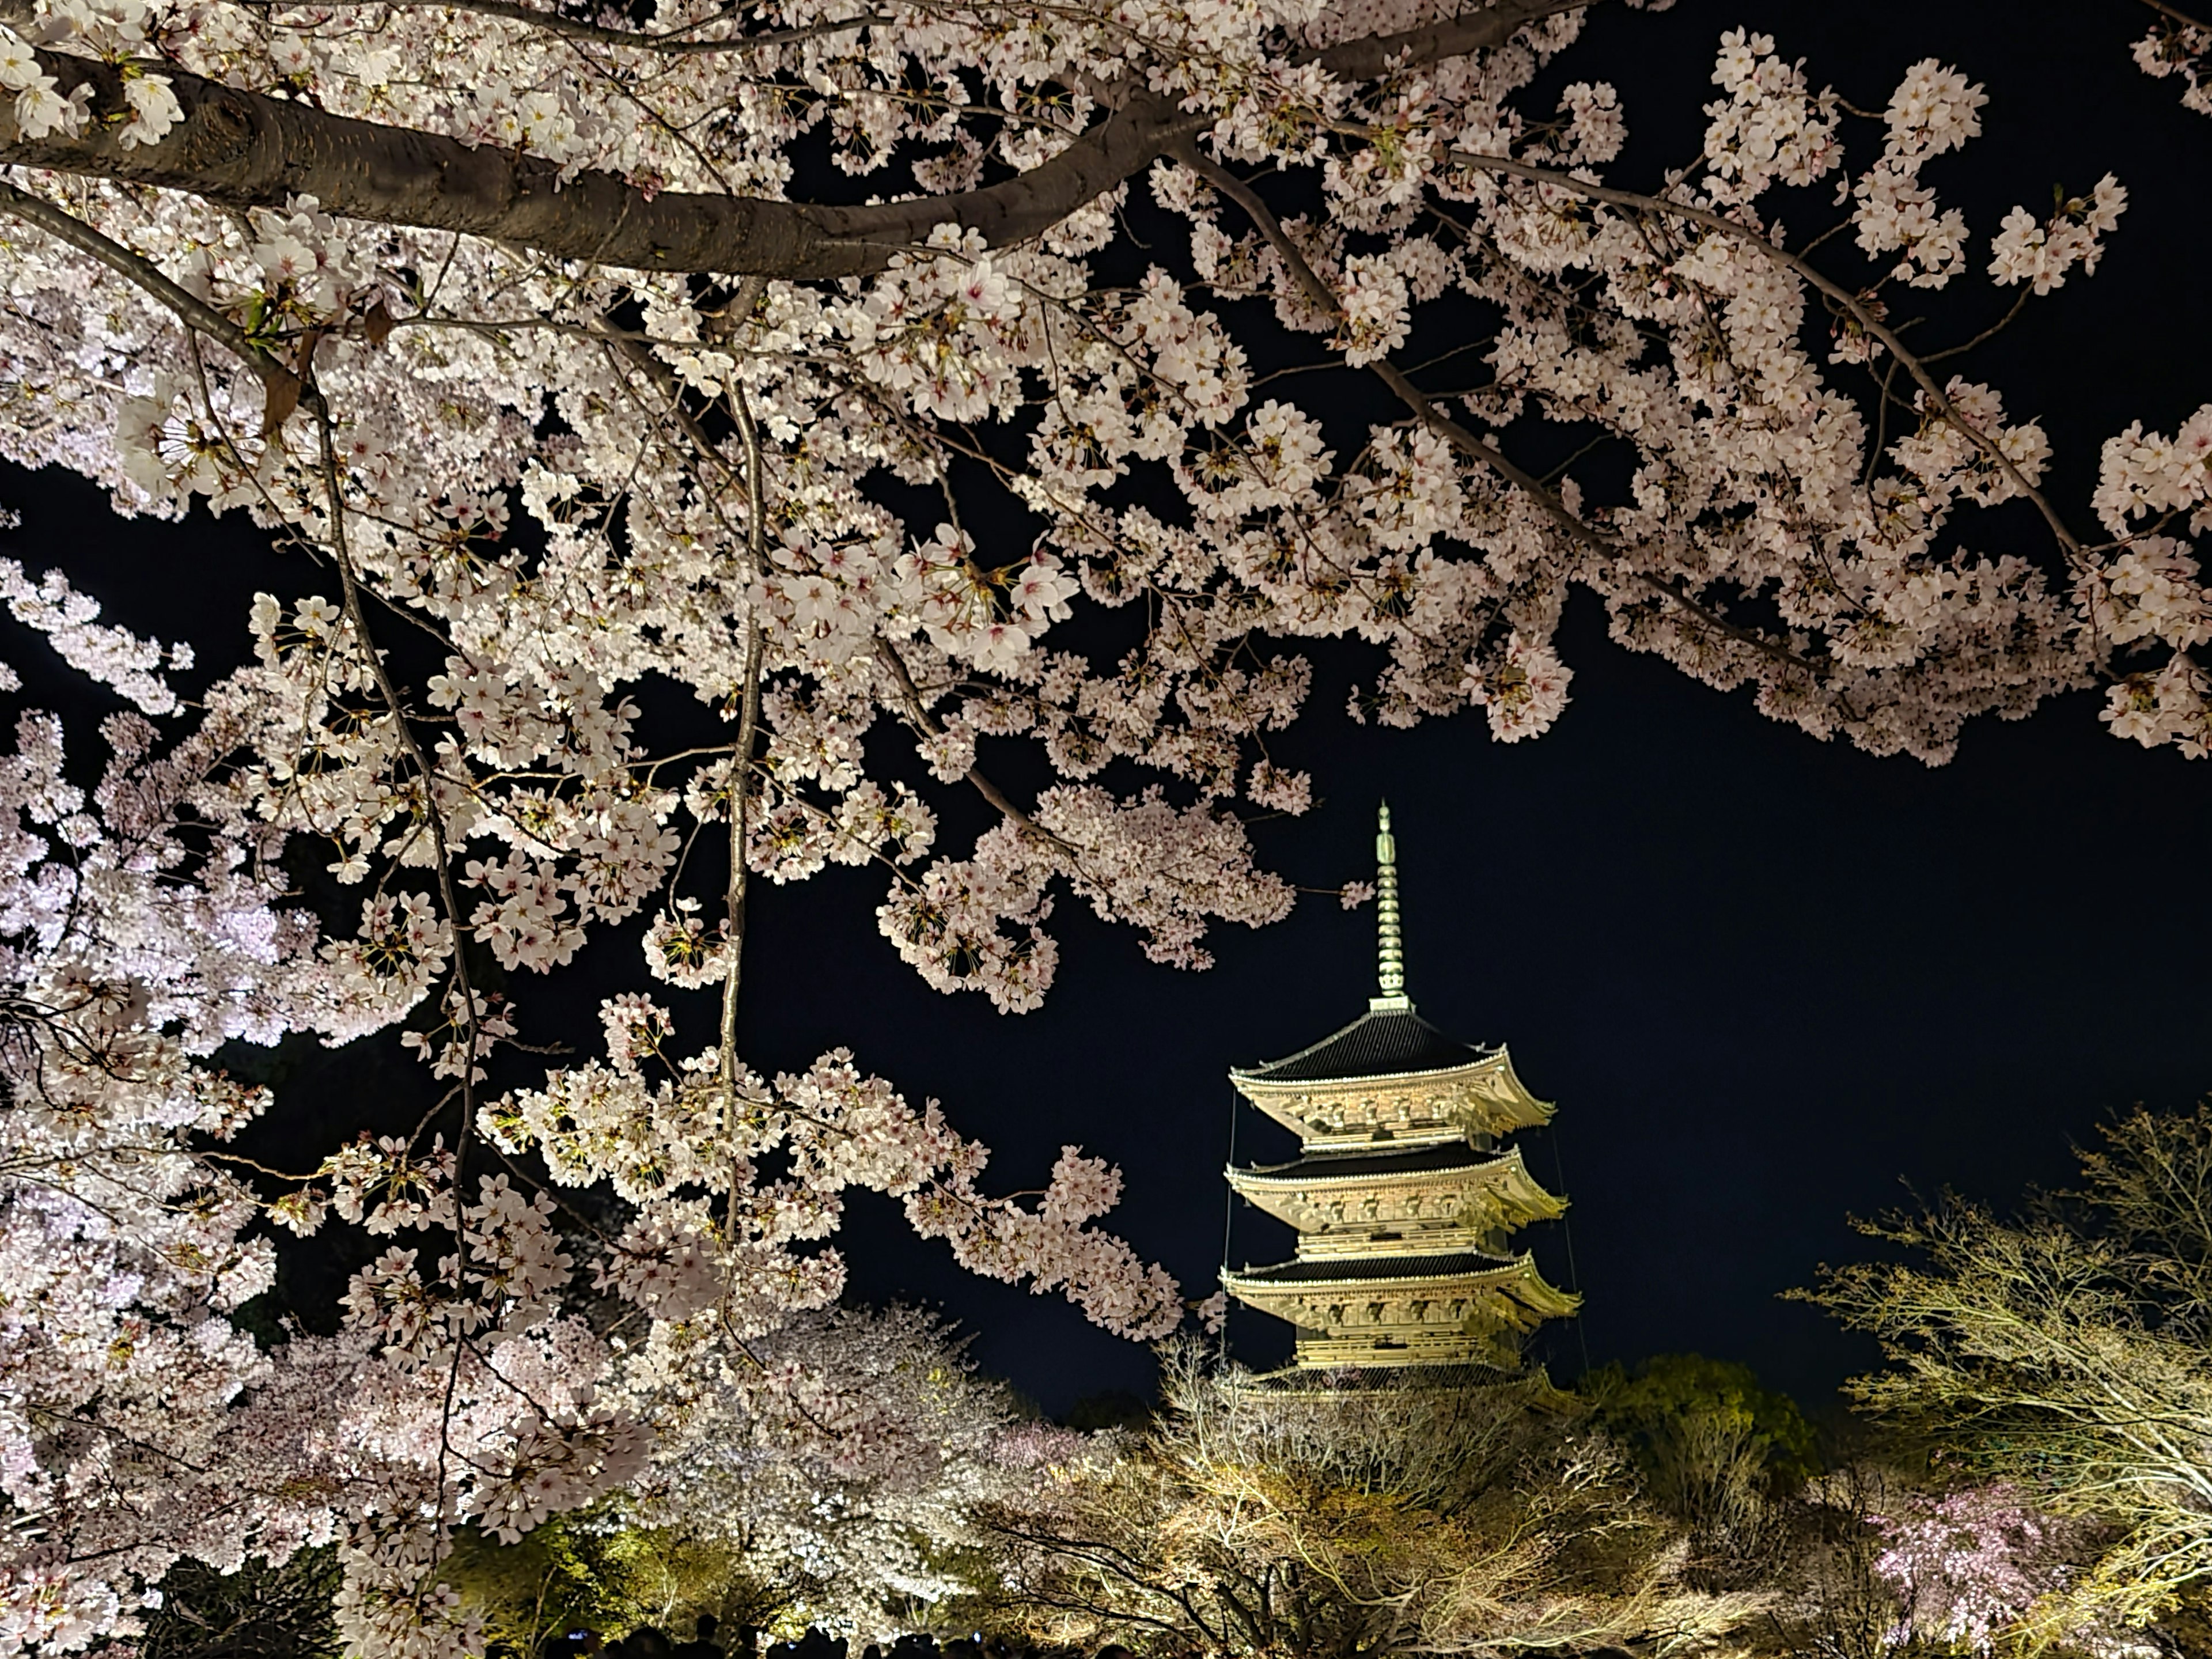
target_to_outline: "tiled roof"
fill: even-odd
[[[1528,1377],[1527,1370],[1508,1370],[1478,1360],[1456,1364],[1419,1364],[1389,1367],[1347,1364],[1323,1369],[1288,1367],[1259,1376],[1254,1381],[1272,1392],[1310,1395],[1354,1393],[1382,1394],[1425,1389],[1454,1389]],[[1565,1399],[1554,1389],[1547,1391],[1557,1401]]]
[[[1358,1153],[1341,1156],[1314,1155],[1285,1164],[1256,1167],[1236,1172],[1246,1182],[1291,1186],[1331,1178],[1365,1178],[1395,1175],[1481,1169],[1498,1162],[1503,1154],[1478,1151],[1457,1137],[1443,1144],[1407,1151],[1378,1154]]]
[[[1516,1265],[1514,1259],[1496,1257],[1476,1252],[1460,1252],[1428,1255],[1404,1254],[1375,1257],[1325,1258],[1295,1261],[1228,1275],[1242,1282],[1257,1284],[1291,1284],[1357,1280],[1421,1279],[1490,1273]]]
[[[1409,1010],[1371,1011],[1319,1042],[1285,1058],[1237,1072],[1239,1077],[1269,1082],[1313,1082],[1444,1071],[1463,1066],[1496,1051],[1451,1040]]]

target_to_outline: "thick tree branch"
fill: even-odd
[[[89,59],[42,51],[37,58],[64,97],[87,88],[92,114],[79,133],[26,137],[9,100],[0,100],[0,162],[179,191],[230,207],[283,209],[294,196],[313,195],[326,211],[363,221],[466,234],[517,244],[553,257],[635,269],[817,279],[870,274],[946,222],[1002,247],[1033,238],[1212,125],[1212,114],[1182,111],[1173,95],[1137,93],[1053,158],[1012,179],[963,193],[849,208],[674,191],[651,196],[615,174],[590,170],[562,181],[557,164],[439,135],[326,113],[305,104],[232,88],[165,65],[183,117],[159,144],[125,145],[125,124],[103,118],[126,110],[122,69]],[[1505,0],[1415,31],[1349,41],[1309,56],[1340,79],[1372,78],[1390,60],[1422,66],[1501,44],[1528,22],[1575,8],[1565,0]]]
[[[601,45],[674,55],[724,53],[787,46],[895,21],[890,14],[871,13],[789,29],[701,40],[682,32],[656,33],[605,27],[510,0],[378,0],[383,5],[405,9],[447,9],[516,21],[552,34]],[[742,21],[742,11],[733,9],[689,28],[705,27],[710,22]],[[243,0],[260,9],[283,9],[290,0]]]
[[[2181,10],[2163,0],[2142,0],[2151,9],[2185,27],[2212,31],[2212,25],[2206,24],[2190,14]]]

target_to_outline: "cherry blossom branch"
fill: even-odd
[[[878,637],[875,644],[875,656],[893,678],[909,717],[919,728],[932,736],[941,736],[943,727],[928,712],[904,662],[889,641]],[[1075,857],[1079,850],[1042,825],[1009,798],[977,767],[970,766],[963,776],[988,802],[1025,831]]]
[[[1440,409],[1385,356],[1367,365],[1425,424],[1451,445],[1518,488],[1572,539],[1614,560],[1629,551],[1617,537],[1586,523],[1569,509],[1559,494]],[[1285,231],[1269,207],[1248,185],[1189,145],[1176,157],[1244,210],[1312,304],[1331,316],[1342,315],[1337,297]],[[1632,568],[1628,574],[1715,630],[1777,661],[1824,680],[1826,667],[1727,620],[1690,595],[1680,585]]]
[[[399,693],[369,631],[349,546],[329,408],[319,388],[310,386],[304,397],[317,423],[320,470],[331,520],[331,546],[341,583],[343,608],[362,655],[395,728],[395,734],[418,775],[424,815],[432,834],[439,894],[453,936],[453,973],[460,1007],[459,1022],[465,1039],[465,1051],[458,1079],[462,1101],[462,1121],[457,1137],[452,1185],[457,1206],[460,1203],[463,1158],[475,1123],[474,1073],[479,1049],[477,1010],[464,947],[468,933],[453,881],[451,849],[442,811],[435,798],[438,776],[411,728]]]
[[[764,636],[750,594],[765,560],[764,460],[757,426],[742,386],[732,383],[730,404],[739,429],[745,458],[746,522],[746,645],[738,735],[732,750],[729,780],[730,867],[726,900],[726,953],[720,1022],[721,1074],[726,1086],[734,1095],[738,1075],[736,1024],[745,920],[747,872],[747,816],[759,714]]]
[[[151,262],[55,205],[0,179],[0,210],[40,229],[114,270],[173,313],[186,328],[207,335],[225,346],[260,378],[270,400],[298,398],[299,377],[246,336],[244,331],[221,313],[167,277]]]
[[[441,810],[435,800],[435,775],[407,721],[401,699],[370,634],[348,545],[329,410],[320,393],[250,339],[234,323],[163,275],[150,262],[59,209],[0,180],[0,208],[100,261],[172,311],[187,329],[212,337],[260,376],[272,412],[278,417],[304,394],[317,420],[320,467],[331,521],[331,546],[341,580],[344,607],[368,666],[421,781],[424,811],[434,837],[441,902],[454,937],[454,979],[464,1004],[461,1022],[468,1042],[460,1082],[465,1115],[456,1148],[465,1145],[474,1121],[473,1068],[478,1048],[475,1000],[462,948],[465,924],[452,880],[450,852]]]
[[[1724,234],[1794,273],[1850,313],[1856,323],[1886,348],[1920,386],[1930,409],[1990,459],[2020,495],[2033,502],[2071,561],[2081,562],[2084,548],[2044,494],[2028,480],[1999,445],[1960,413],[1945,390],[1872,307],[1806,259],[1783,248],[1756,230],[1712,210],[1656,197],[1602,186],[1559,170],[1533,166],[1508,158],[1452,149],[1444,153],[1455,164],[1521,179],[1608,204],[1686,220]],[[1371,129],[1356,126],[1352,130],[1370,136]]]
[[[261,94],[163,65],[179,118],[159,143],[139,143],[106,114],[129,111],[127,66],[42,50],[34,58],[65,101],[82,92],[94,114],[77,129],[27,136],[12,100],[0,100],[0,161],[179,191],[227,206],[283,210],[295,197],[313,196],[325,212],[373,222],[447,230],[522,245],[556,258],[644,270],[766,275],[796,280],[871,274],[947,223],[1001,247],[1034,238],[1215,123],[1212,112],[1184,111],[1178,94],[1138,93],[1052,157],[1010,179],[958,194],[849,207],[674,191],[653,193],[605,170],[566,171],[556,162],[441,135],[327,113],[307,102]],[[1413,30],[1351,40],[1297,58],[1340,79],[1372,79],[1390,62],[1413,68],[1500,45],[1528,23],[1578,7],[1584,0],[1501,0],[1501,3]]]
[[[689,33],[721,21],[743,21],[740,9],[733,7],[665,35],[624,30],[585,21],[507,0],[374,0],[391,9],[437,9],[493,16],[525,23],[549,33],[612,46],[676,55],[757,50],[794,45],[875,26],[886,26],[896,21],[890,14],[872,13],[759,34],[708,40],[685,39]],[[264,11],[299,9],[292,0],[242,0],[250,9]]]
[[[161,143],[125,147],[116,136],[122,124],[88,119],[79,132],[26,137],[9,102],[0,102],[0,161],[181,191],[227,206],[280,210],[295,196],[314,195],[326,211],[373,222],[441,229],[520,244],[558,258],[637,269],[827,278],[878,271],[943,222],[980,231],[994,246],[1028,240],[1151,163],[1176,137],[1211,124],[1208,116],[1182,114],[1173,99],[1147,95],[1106,116],[1081,138],[1027,173],[963,195],[851,208],[674,191],[651,194],[614,173],[588,169],[567,176],[558,163],[440,135],[340,116],[167,69],[182,118]],[[120,67],[43,50],[36,57],[65,99],[83,87],[96,112],[128,108]]]

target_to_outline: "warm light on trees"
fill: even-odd
[[[2134,1111],[2107,1126],[2104,1149],[2084,1154],[2081,1188],[2045,1199],[2013,1220],[1960,1199],[1867,1224],[1866,1232],[1906,1250],[1905,1261],[1835,1269],[1812,1297],[1881,1340],[1894,1364],[1854,1382],[1856,1396],[1869,1410],[1928,1437],[1949,1468],[2017,1485],[1942,1501],[1980,1507],[1947,1528],[1941,1503],[1905,1518],[1894,1549],[1910,1554],[1915,1535],[1969,1532],[1985,1540],[1972,1553],[2020,1560],[2007,1587],[1981,1591],[1981,1609],[1944,1615],[1962,1628],[2027,1627],[2052,1632],[2140,1622],[2201,1595],[2212,1570],[2212,1364],[2205,1318],[2212,1310],[2212,1104],[2183,1115]],[[2094,1564],[2082,1574],[2051,1576],[2069,1549]],[[2063,1540],[2037,1506],[2087,1527]]]
[[[935,1624],[937,1608],[967,1589],[951,1561],[969,1535],[969,1514],[978,1504],[1021,1497],[1084,1449],[1083,1437],[1024,1417],[1006,1385],[976,1374],[964,1342],[937,1319],[908,1308],[804,1315],[753,1346],[762,1369],[665,1402],[648,1396],[630,1402],[637,1415],[659,1427],[651,1468],[615,1505],[626,1522],[729,1552],[755,1579],[777,1589],[785,1627],[817,1624],[866,1642]]]
[[[1010,1197],[985,1180],[986,1150],[840,1048],[796,1075],[757,1075],[736,1035],[748,883],[874,866],[884,940],[932,986],[1033,1009],[1055,977],[1054,906],[1082,902],[1170,965],[1203,966],[1209,928],[1279,920],[1295,890],[1257,862],[1243,814],[1305,811],[1314,782],[1268,754],[1310,690],[1299,642],[1355,635],[1376,653],[1356,716],[1395,725],[1475,708],[1505,741],[1545,731],[1569,695],[1553,634],[1570,592],[1597,594],[1616,637],[1816,736],[1940,760],[1968,720],[2095,684],[2116,733],[2204,754],[2211,611],[2190,540],[2212,527],[2212,409],[2153,410],[2110,441],[2091,501],[2046,494],[2047,438],[1954,350],[1887,320],[1905,289],[1976,288],[1991,327],[2094,270],[2128,202],[2111,174],[1978,228],[1939,202],[1922,169],[1979,131],[1972,66],[1907,61],[1885,112],[1861,117],[1760,33],[1719,41],[1703,155],[1686,174],[1612,179],[1628,115],[1607,85],[1528,93],[1588,21],[1564,3],[927,0],[872,10],[832,0],[548,9],[514,0],[6,0],[0,4],[1,454],[94,478],[130,513],[241,512],[314,564],[321,592],[243,615],[252,659],[185,698],[193,642],[134,638],[57,574],[0,563],[0,599],[131,708],[87,732],[27,712],[0,772],[0,1652],[75,1650],[132,1628],[165,1571],[336,1547],[341,1635],[363,1654],[432,1657],[475,1647],[480,1622],[440,1572],[457,1526],[505,1538],[635,1488],[690,1413],[809,1415],[823,1370],[763,1356],[845,1286],[835,1237],[848,1194],[880,1191],[975,1271],[1066,1294],[1108,1329],[1152,1339],[1182,1320],[1180,1289],[1101,1227],[1121,1176],[1071,1143],[1042,1190]],[[446,1096],[411,1137],[333,1134],[313,1168],[260,1169],[224,1147],[272,1099],[216,1065],[225,1042],[359,1037],[398,1025]],[[350,1280],[343,1331],[259,1347],[232,1316],[271,1283],[270,1229],[362,1228],[381,1252]],[[627,922],[650,921],[645,950],[578,1054],[546,1066],[527,988]],[[2201,107],[2204,29],[2164,8],[2137,56]],[[1607,1502],[1605,1479],[1568,1457],[1529,1498],[1542,1538]],[[1606,489],[1533,459],[1570,428],[1617,461]],[[2026,550],[1984,554],[1972,509],[2013,502],[2039,527]],[[939,833],[951,792],[988,804],[991,824],[965,846]],[[309,913],[285,860],[351,890],[342,915]],[[1512,1587],[1522,1549],[1468,1520]],[[2152,1330],[2138,1388],[2180,1363]],[[1070,647],[1079,605],[1110,645]]]
[[[1687,1579],[1703,1589],[1742,1588],[1768,1583],[1785,1545],[1786,1506],[1819,1468],[1814,1433],[1792,1401],[1762,1389],[1748,1368],[1696,1355],[1664,1355],[1634,1367],[1606,1366],[1581,1379],[1576,1392],[1590,1402],[1598,1420],[1633,1462],[1652,1504],[1682,1527],[1690,1548]]]
[[[1109,1440],[1028,1498],[980,1506],[975,1523],[998,1547],[986,1557],[984,1605],[1031,1639],[1091,1646],[1110,1638],[1144,1652],[1314,1656],[1570,1651],[1627,1644],[1654,1655],[1703,1650],[1751,1619],[1765,1601],[1759,1593],[1701,1594],[1680,1582],[1686,1551],[1676,1531],[1639,1501],[1633,1472],[1578,1402],[1536,1377],[1461,1389],[1364,1389],[1350,1382],[1286,1392],[1236,1370],[1214,1370],[1188,1347],[1170,1363],[1164,1415],[1151,1430]]]

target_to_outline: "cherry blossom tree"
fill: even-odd
[[[1612,88],[1577,81],[1548,108],[1528,90],[1586,24],[1565,3],[997,0],[544,7],[522,0],[6,0],[0,3],[3,454],[97,479],[129,514],[238,511],[315,562],[321,593],[251,607],[252,659],[185,700],[189,650],[116,629],[61,574],[0,568],[9,611],[135,710],[105,723],[105,773],[71,773],[57,720],[27,713],[5,767],[0,1259],[0,1655],[125,1635],[167,1565],[338,1547],[341,1634],[368,1654],[465,1652],[477,1635],[437,1570],[457,1525],[509,1536],[644,1479],[663,1428],[772,1376],[763,1344],[842,1293],[836,1233],[848,1194],[878,1190],[976,1271],[1066,1294],[1109,1329],[1157,1337],[1182,1316],[1178,1289],[1099,1226],[1121,1178],[1072,1145],[1036,1193],[994,1193],[981,1147],[841,1049],[775,1079],[749,1067],[737,1037],[749,883],[873,867],[884,940],[932,986],[1033,1009],[1055,977],[1054,906],[1083,902],[1167,965],[1203,967],[1210,927],[1279,920],[1295,890],[1257,863],[1244,815],[1305,811],[1314,786],[1269,751],[1310,691],[1301,641],[1356,635],[1378,653],[1354,715],[1395,725],[1475,708],[1504,741],[1546,730],[1571,684],[1552,640],[1569,592],[1596,593],[1616,637],[1816,736],[1941,760],[1969,719],[2100,684],[2116,733],[2203,756],[2211,614],[2190,541],[2212,525],[2212,410],[2153,411],[2107,443],[2088,519],[2045,492],[2048,441],[1952,361],[1978,339],[1907,344],[1890,317],[1902,293],[1988,283],[2012,306],[2091,275],[2127,204],[2112,176],[1974,234],[1924,172],[1978,133],[1983,89],[1935,60],[1910,64],[1885,111],[1863,116],[1753,32],[1721,40],[1703,155],[1663,179],[1607,182],[1626,117]],[[214,1060],[225,1042],[360,1038],[398,1025],[445,1094],[415,1133],[353,1139],[298,1171],[254,1168],[226,1141],[270,1102]],[[382,1251],[349,1285],[343,1333],[260,1348],[233,1317],[272,1273],[270,1229],[362,1228]],[[520,988],[636,926],[644,951],[585,1060],[544,1067]],[[2197,102],[2202,28],[2164,10],[2138,58]],[[1562,432],[1608,447],[1626,483],[1607,492],[1538,459]],[[2028,552],[1978,552],[1969,509],[2011,506],[2039,526]],[[283,874],[289,857],[358,892],[341,916],[311,915]],[[1409,356],[1417,322],[1488,371],[1468,384]],[[986,802],[993,822],[964,847],[939,833],[949,791]],[[1318,386],[1354,380],[1393,402],[1378,422]],[[1149,252],[1123,225],[1136,212],[1174,230]],[[617,1348],[594,1297],[633,1320]]]
[[[479,1532],[463,1538],[443,1569],[495,1647],[528,1655],[564,1632],[586,1626],[612,1640],[644,1626],[680,1630],[701,1616],[793,1636],[809,1626],[866,1642],[930,1626],[940,1604],[966,1590],[950,1566],[973,1543],[969,1513],[979,1503],[1018,1497],[1085,1449],[1082,1437],[1029,1419],[1007,1385],[980,1375],[964,1352],[968,1343],[939,1319],[908,1307],[800,1314],[754,1346],[763,1368],[702,1395],[690,1389],[667,1410],[648,1395],[623,1402],[658,1430],[649,1464],[628,1489],[503,1544]]]
[[[758,1346],[765,1367],[671,1413],[641,1398],[632,1408],[661,1427],[649,1468],[620,1502],[625,1519],[735,1549],[751,1571],[788,1596],[787,1623],[835,1630],[858,1641],[892,1638],[933,1623],[933,1608],[966,1590],[950,1563],[973,1541],[971,1515],[981,1504],[1019,1499],[1086,1451],[1085,1437],[1025,1418],[1006,1384],[977,1373],[961,1340],[939,1319],[908,1307],[872,1312],[838,1310],[798,1316]]]
[[[1893,1514],[1875,1517],[1885,1545],[1873,1568],[1897,1593],[1902,1615],[1887,1635],[1887,1645],[1899,1647],[1915,1642],[1984,1656],[1995,1651],[2001,1637],[2018,1632],[2040,1600],[2063,1593],[2091,1548],[2094,1529],[2044,1513],[2018,1488],[2000,1482],[1935,1496],[1911,1495]],[[2130,1644],[2118,1632],[2070,1631],[2068,1644],[2094,1653],[2158,1650],[2146,1643]]]
[[[543,1144],[538,1178],[483,1174],[461,1198],[461,1147],[392,1138],[341,1146],[312,1182],[264,1197],[220,1144],[270,1103],[205,1063],[222,1039],[352,1027],[379,975],[282,903],[281,879],[261,857],[282,838],[241,808],[231,704],[219,696],[194,733],[165,754],[143,715],[106,722],[112,761],[91,797],[67,781],[56,722],[26,715],[0,781],[9,808],[7,1126],[4,1475],[11,1546],[0,1589],[0,1650],[78,1650],[103,1632],[131,1632],[155,1582],[181,1556],[233,1570],[251,1554],[279,1565],[301,1547],[340,1543],[339,1633],[352,1651],[422,1653],[477,1650],[477,1626],[434,1571],[459,1523],[508,1538],[644,1477],[653,1443],[639,1395],[667,1423],[743,1371],[750,1397],[820,1412],[825,1390],[797,1356],[770,1368],[749,1341],[837,1293],[839,1258],[793,1248],[832,1231],[840,1192],[866,1184],[903,1194],[916,1224],[990,1272],[1056,1278],[1103,1320],[1144,1329],[1164,1281],[1087,1223],[1115,1194],[1103,1167],[1068,1152],[1036,1209],[977,1192],[981,1152],[837,1056],[773,1085],[743,1077],[744,1128],[709,1062],[693,1088],[641,1075],[666,1018],[635,999],[609,1006],[607,1066],[484,1103],[480,1144],[495,1153]],[[270,1282],[274,1252],[258,1220],[310,1232],[331,1212],[395,1243],[352,1280],[342,1335],[294,1338],[265,1354],[230,1316]],[[628,1227],[599,1240],[594,1284],[644,1319],[640,1341],[625,1346],[563,1301],[574,1264],[552,1223],[557,1188],[595,1178],[633,1196]],[[381,947],[404,964],[411,920],[389,902]],[[685,1164],[704,1145],[728,1162],[705,1174]],[[773,1151],[787,1173],[757,1179],[750,1159]],[[859,1449],[872,1443],[866,1416],[843,1427]],[[452,1253],[424,1261],[422,1241],[444,1234]],[[455,1064],[461,1100],[483,1068]]]
[[[2043,1200],[2014,1219],[1960,1200],[1866,1224],[1864,1231],[1905,1248],[1905,1260],[1838,1268],[1811,1295],[1849,1323],[1878,1336],[1896,1364],[1851,1385],[1863,1406],[1941,1448],[1948,1466],[1984,1483],[1894,1514],[1887,1576],[1922,1587],[1910,1617],[1974,1646],[2000,1630],[2122,1644],[2123,1632],[2201,1595],[2212,1570],[2212,1377],[2205,1356],[2207,1268],[2212,1259],[2205,1200],[2212,1191],[2212,1106],[2187,1114],[2130,1113],[2107,1127],[2106,1148],[2085,1155],[2082,1188]]]

